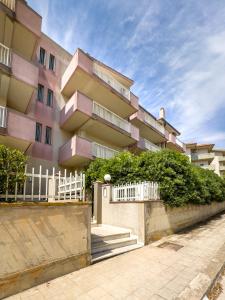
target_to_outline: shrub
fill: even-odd
[[[14,193],[15,191],[15,187],[17,181],[19,188],[22,183],[23,183],[25,178],[24,171],[25,166],[27,158],[26,157],[23,153],[18,150],[12,149],[10,149],[3,145],[0,145],[0,194],[5,194],[8,188],[8,193]]]
[[[160,183],[160,191],[161,197],[165,202],[171,206],[181,206],[189,203],[198,204],[205,204],[210,203],[213,201],[225,201],[225,180],[214,173],[214,172],[197,167],[191,164],[187,156],[184,155],[177,152],[166,149],[158,152],[143,152],[138,157],[128,152],[123,152],[109,160],[97,159],[90,164],[86,172],[87,184],[88,188],[91,188],[91,183],[97,180],[103,181],[104,175],[108,173],[111,175],[113,184],[120,184],[132,182],[149,181],[154,181]]]

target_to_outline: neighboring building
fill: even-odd
[[[72,169],[81,168],[96,157],[108,158],[125,149],[131,150],[135,152],[146,150],[156,151],[162,148],[169,148],[185,153],[185,145],[177,139],[179,132],[165,120],[165,110],[161,110],[159,120],[139,105],[139,99],[131,92],[132,80],[95,59],[79,48],[73,56],[41,32],[42,18],[22,0],[0,0],[0,143],[19,149],[30,156],[30,164],[33,166],[41,164],[45,167],[58,166]]]
[[[201,167],[205,169],[211,170],[213,171],[220,176],[224,176],[225,174],[225,148],[224,150],[220,149],[216,149],[214,148],[214,144],[206,144],[188,143],[190,144],[186,144],[186,153],[189,157],[192,163]]]

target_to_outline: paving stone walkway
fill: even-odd
[[[177,299],[200,300],[209,287],[212,280],[220,269],[225,260],[225,213],[205,224],[201,225],[196,228],[183,233],[170,236],[143,248],[118,256],[64,276],[38,286],[7,299],[14,300],[36,300],[48,299],[52,300],[97,299],[104,299],[108,300],[113,299],[149,299],[154,300],[159,299]]]

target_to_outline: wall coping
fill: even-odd
[[[71,206],[90,206],[91,204],[91,202],[16,202],[10,203],[0,202],[0,208],[9,207],[46,207]]]
[[[138,203],[142,204],[140,203],[156,203],[154,202],[160,203],[164,203],[164,201],[159,199],[157,200],[151,200],[135,201],[130,200],[132,201],[111,201],[108,203],[113,204],[122,204],[120,203],[125,204]]]

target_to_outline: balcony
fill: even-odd
[[[37,86],[38,82],[38,68],[34,65],[23,58],[14,53],[7,47],[1,44],[0,45],[0,83],[1,81],[0,97],[5,100],[8,106],[23,113],[25,112],[32,96]],[[26,72],[23,71],[26,70]]]
[[[213,171],[215,171],[215,166],[213,165],[203,165],[205,166],[201,166],[201,168]]]
[[[81,167],[86,165],[92,160],[95,158],[100,158],[107,159],[112,157],[118,153],[118,152],[112,149],[107,147],[88,140],[75,135],[73,138],[60,148],[59,153],[59,162],[62,166],[67,167],[77,167],[77,166]]]
[[[143,139],[143,145],[146,150],[156,152],[156,151],[160,151],[161,149],[161,148],[149,141],[145,139]]]
[[[147,113],[142,109],[138,109],[140,110],[134,114],[130,117],[130,121],[131,123],[139,128],[140,134],[144,139],[150,140],[154,143],[159,143],[163,142],[167,140],[165,136],[165,128],[160,124],[157,121],[154,117]]]
[[[179,140],[176,136],[170,133],[169,136],[169,140],[167,142],[167,148],[173,150],[181,152],[185,152],[186,151],[186,147],[184,143]]]
[[[21,1],[9,0],[0,0],[0,5],[2,2],[1,17],[2,23],[1,25],[3,29],[2,32],[2,39],[0,40],[5,40],[7,42],[7,46],[11,47],[14,51],[28,60],[32,60],[36,51],[37,47],[38,41],[41,35],[41,26],[42,18],[28,6],[25,2]]]
[[[105,80],[102,79],[104,75],[96,74],[97,73],[94,60],[82,51],[78,49],[71,61],[64,74],[62,78],[61,88],[61,92],[69,99],[74,93],[77,90],[84,94],[95,101],[114,113],[123,118],[126,118],[138,110],[138,100],[133,94],[129,92],[129,96],[126,88],[122,86],[119,82],[115,83],[117,80],[106,81],[106,74],[104,77]]]
[[[68,131],[72,133],[79,128],[86,131],[89,135],[113,144],[119,147],[125,147],[131,145],[139,140],[139,130],[127,121],[123,119],[103,106],[98,103],[94,102],[90,99],[84,95],[78,92],[76,92],[67,103],[61,112],[60,121],[61,128]]]
[[[102,80],[109,85],[115,90],[122,95],[127,99],[130,101],[131,99],[131,95],[130,90],[123,85],[111,76],[109,74],[105,73],[102,67],[101,67],[96,63],[94,63],[93,66],[93,73],[99,77]]]
[[[12,148],[16,148],[22,151],[26,151],[29,146],[34,142],[35,132],[35,122],[24,115],[13,111],[8,109],[4,107],[0,107],[0,143]]]
[[[225,162],[225,156],[219,156],[218,159],[220,162]]]
[[[225,165],[220,165],[219,167],[220,171],[225,171]]]
[[[196,161],[200,161],[204,160],[207,161],[212,162],[212,161],[214,158],[214,153],[201,153],[197,154],[193,153],[191,156],[191,158],[193,162]]]

